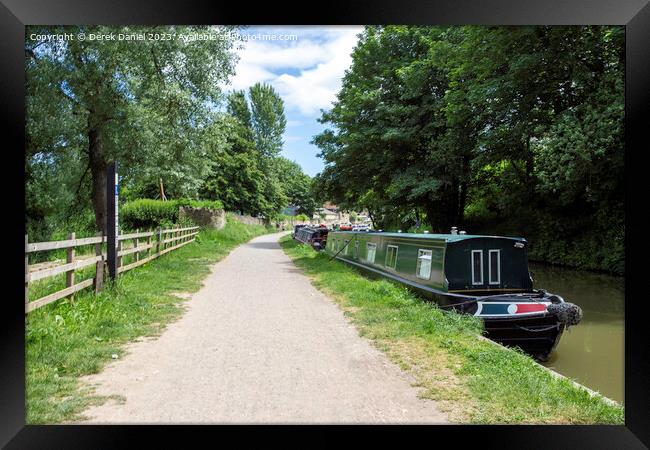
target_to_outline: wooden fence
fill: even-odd
[[[77,291],[93,286],[98,293],[102,288],[105,272],[106,253],[102,249],[107,240],[106,236],[101,236],[79,239],[75,239],[75,233],[70,233],[67,240],[33,243],[28,243],[28,236],[25,234],[25,313],[29,312],[65,297],[73,297]],[[118,236],[118,247],[117,252],[118,268],[116,272],[121,273],[142,265],[164,254],[179,248],[195,240],[199,227],[180,228],[123,234]],[[30,283],[57,275],[66,273],[66,287],[60,290],[32,301],[28,297]],[[40,269],[38,265],[29,266],[29,253],[66,249],[66,263]],[[94,277],[75,283],[75,271],[91,265],[95,265],[95,273]],[[75,248],[94,245],[95,249],[94,256],[75,257]],[[126,265],[122,265],[122,257],[134,254],[134,261]],[[123,245],[128,242],[132,242],[131,246]]]

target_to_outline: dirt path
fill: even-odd
[[[124,403],[111,402],[87,410],[88,423],[402,423],[443,423],[447,420],[432,401],[417,398],[411,379],[366,340],[361,338],[336,305],[312,286],[281,249],[277,241],[281,234],[261,236],[236,249],[226,258],[214,266],[212,272],[204,281],[204,287],[188,300],[186,313],[157,339],[131,344],[127,356],[110,364],[103,372],[84,379],[97,387],[97,394],[124,396]]]

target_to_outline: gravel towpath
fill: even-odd
[[[88,408],[85,423],[140,424],[161,423],[446,423],[446,416],[438,410],[435,402],[418,398],[412,379],[358,333],[335,304],[311,285],[309,281],[284,253],[277,242],[282,233],[260,236],[235,249],[224,259],[214,265],[202,288],[187,300],[187,310],[182,318],[168,326],[160,337],[130,344],[124,357],[111,363],[99,374],[85,377],[84,381],[96,386],[96,394],[121,396],[122,401],[110,400],[103,405]]]

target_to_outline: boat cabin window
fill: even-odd
[[[500,250],[496,250],[492,249],[494,250],[489,250],[489,284],[496,285],[500,284]]]
[[[398,251],[398,247],[393,245],[388,245],[386,255],[385,266],[394,269],[396,268],[397,256]]]
[[[431,270],[432,250],[424,250],[420,249],[418,252],[418,257],[416,270],[416,274],[418,278],[429,280],[431,274]]]
[[[472,272],[472,285],[483,285],[483,250],[474,250],[471,252]]]
[[[368,243],[366,244],[367,254],[366,259],[368,263],[374,263],[375,261],[376,249],[377,245],[374,243]]]

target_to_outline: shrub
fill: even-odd
[[[174,201],[165,201],[146,199],[139,199],[125,203],[120,206],[119,212],[121,224],[121,228],[126,230],[143,229],[148,229],[171,226],[178,221],[178,204]]]
[[[121,227],[123,230],[148,229],[152,229],[160,227],[170,227],[174,225],[193,225],[188,221],[179,222],[179,208],[182,206],[215,210],[224,208],[220,201],[207,201],[201,200],[181,199],[165,201],[148,199],[137,199],[132,201],[127,202],[120,206],[120,215]]]
[[[223,205],[221,201],[199,200],[181,199],[171,201],[176,203],[177,207],[184,206],[214,210],[223,209]]]

